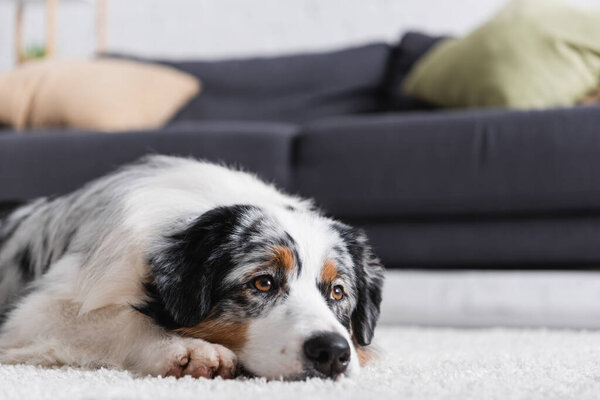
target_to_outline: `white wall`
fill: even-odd
[[[108,50],[151,56],[180,57],[224,57],[263,54],[276,54],[307,50],[325,49],[375,40],[395,41],[407,29],[420,29],[435,33],[464,33],[483,21],[507,0],[109,0]],[[59,11],[59,55],[68,57],[92,54],[94,49],[94,2],[62,1]],[[14,0],[0,0],[0,70],[9,68],[13,63]],[[43,7],[40,3],[27,6],[25,19],[27,43],[43,43],[44,25]],[[573,0],[585,3],[600,4],[600,0]]]

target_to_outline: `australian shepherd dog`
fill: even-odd
[[[336,378],[357,373],[367,358],[379,313],[384,269],[372,252],[363,232],[320,214],[309,201],[284,194],[250,174],[209,163],[166,156],[151,156],[95,181],[70,194],[54,198],[42,198],[6,212],[0,218],[0,363],[22,363],[46,366],[65,365],[88,368],[109,367],[158,376],[233,377],[240,373],[274,379]]]

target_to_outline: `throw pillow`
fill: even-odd
[[[406,94],[446,107],[488,107],[541,108],[573,105],[600,83],[600,11],[582,8],[570,2],[561,0],[514,0],[505,7],[491,20],[462,39],[449,39],[438,44],[418,62],[403,84]]]
[[[8,73],[0,75],[0,122],[10,125],[17,129],[64,127],[108,131],[114,131],[157,128],[164,124],[187,102],[199,92],[200,83],[194,76],[169,67],[118,59],[96,59],[92,60],[46,60],[27,63]]]

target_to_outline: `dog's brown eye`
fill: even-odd
[[[333,286],[331,290],[331,296],[334,300],[338,301],[342,299],[344,295],[344,292],[342,286],[338,285],[334,286]]]
[[[273,278],[270,276],[261,276],[254,279],[254,285],[259,291],[264,292],[269,292],[273,287]]]

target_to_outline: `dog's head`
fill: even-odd
[[[334,378],[356,372],[368,354],[365,348],[371,342],[379,312],[384,269],[373,255],[363,232],[308,211],[280,208],[266,209],[253,206],[237,205],[216,208],[200,216],[180,232],[166,237],[155,248],[149,259],[154,279],[146,286],[150,299],[142,310],[166,327],[183,335],[201,338],[228,347],[236,353],[244,369],[252,374],[271,378],[300,379],[313,376]]]

